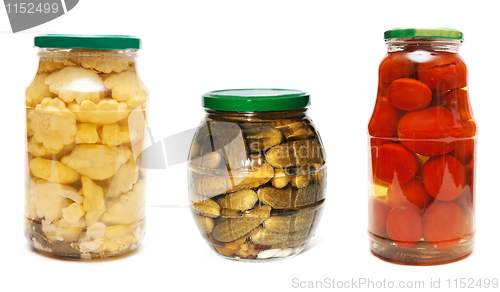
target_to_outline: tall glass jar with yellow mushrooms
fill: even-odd
[[[216,253],[228,259],[247,261],[266,261],[291,257],[299,254],[314,235],[322,214],[326,192],[326,157],[320,136],[308,115],[306,108],[309,104],[309,94],[296,90],[270,89],[216,90],[203,95],[203,105],[206,109],[206,115],[191,142],[188,176],[189,198],[192,214],[202,236]]]
[[[148,99],[148,91],[137,74],[136,65],[137,51],[142,43],[139,38],[127,36],[55,35],[35,36],[35,47],[39,48],[39,65],[35,77],[26,90],[27,150],[25,217],[25,234],[29,243],[35,250],[56,257],[70,259],[95,259],[121,255],[135,250],[142,242],[145,231],[145,170],[136,164],[136,159],[142,151],[146,124],[146,107]]]

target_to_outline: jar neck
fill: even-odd
[[[84,49],[74,49],[48,48],[39,48],[38,53],[40,59],[50,58],[48,59],[59,58],[99,58],[109,58],[117,60],[119,59],[122,60],[133,61],[138,57],[137,50],[106,50]]]
[[[411,37],[409,38],[395,38],[386,40],[387,50],[388,52],[403,51],[415,51],[419,50],[432,51],[444,51],[454,53],[458,53],[462,42],[463,41],[455,39],[437,38],[423,38]]]
[[[242,112],[222,111],[209,109],[205,109],[207,119],[211,119],[218,120],[223,119],[225,120],[239,122],[246,121],[250,122],[255,121],[276,120],[287,119],[299,119],[307,117],[307,108],[302,108],[300,109],[277,111],[253,112]]]

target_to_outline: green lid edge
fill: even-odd
[[[417,37],[442,38],[453,39],[457,39],[463,41],[463,33],[455,29],[447,28],[393,28],[395,29],[388,30],[384,32],[384,39],[388,40],[394,38]]]
[[[141,39],[133,36],[125,35],[81,35],[59,34],[47,34],[34,37],[34,46],[41,48],[57,48],[80,49],[91,49],[114,50],[123,50],[130,49],[137,50],[142,48]]]
[[[202,106],[205,108],[215,110],[237,112],[258,112],[290,110],[305,108],[310,105],[310,94],[301,90],[289,89],[265,88],[246,88],[242,89],[230,89],[210,91],[202,95]],[[217,95],[218,92],[235,91],[245,91],[247,90],[259,90],[282,91],[297,91],[297,93],[293,93],[267,97],[263,96],[258,98],[251,99],[258,96],[221,95]],[[285,102],[284,103],[283,98],[292,99]],[[247,101],[243,99],[247,97]]]

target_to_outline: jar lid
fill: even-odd
[[[136,37],[125,35],[88,35],[54,34],[46,34],[46,35],[35,36],[34,43],[35,47],[44,48],[59,48],[82,49],[120,50],[133,49],[137,50],[141,48],[141,40]]]
[[[440,38],[457,39],[463,41],[463,33],[457,30],[449,28],[397,28],[389,30],[384,32],[384,40],[395,38],[420,37],[436,38]]]
[[[203,94],[202,99],[202,106],[209,109],[225,111],[254,112],[252,111],[271,111],[290,110],[304,108],[310,104],[310,94],[299,90],[285,89],[261,89],[255,88],[253,89],[234,89],[213,91]]]

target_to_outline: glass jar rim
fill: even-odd
[[[232,89],[211,91],[202,95],[202,105],[204,108],[223,111],[251,112],[258,111],[273,111],[290,110],[304,108],[310,105],[310,94],[300,90],[288,89],[264,88],[248,88],[246,89]]]
[[[80,49],[89,49],[112,50],[139,50],[141,47],[141,39],[133,36],[125,35],[90,35],[68,34],[46,34],[37,36],[34,39],[34,46],[40,48],[57,48]]]

